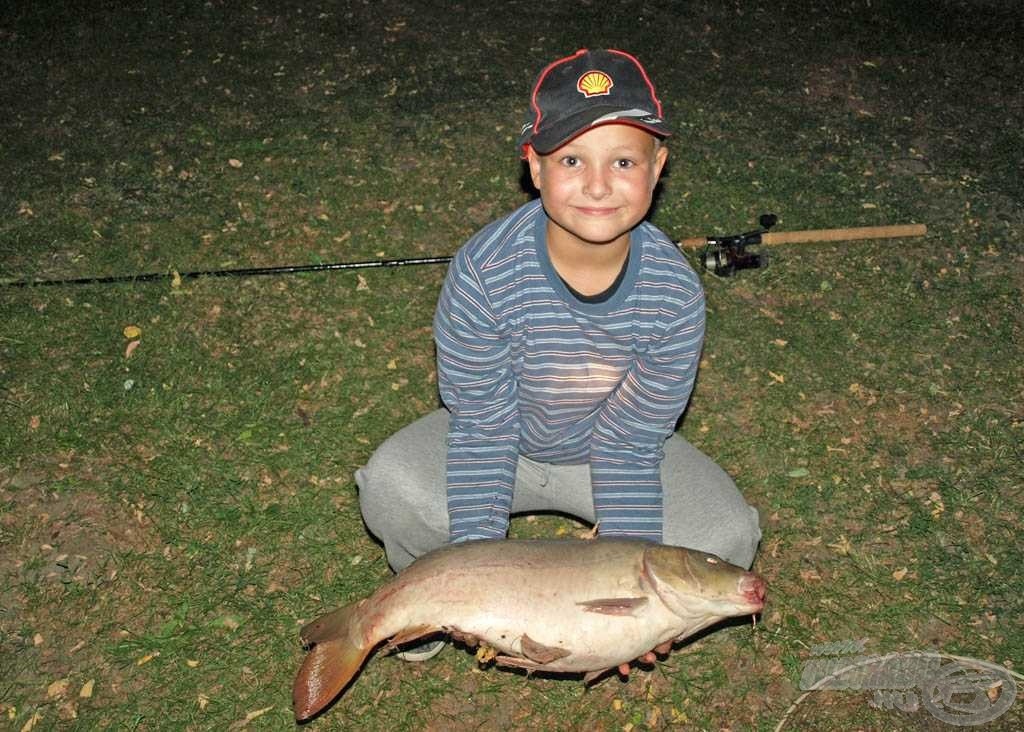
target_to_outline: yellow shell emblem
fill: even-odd
[[[577,89],[587,97],[604,95],[608,95],[613,84],[612,78],[602,71],[591,70],[582,75],[577,82]]]

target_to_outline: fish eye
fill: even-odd
[[[712,564],[718,564],[719,562],[716,558],[712,557],[707,557],[706,559],[707,563]]]

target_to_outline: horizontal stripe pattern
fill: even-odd
[[[599,533],[662,540],[662,491],[659,474],[663,447],[692,391],[704,335],[704,296],[698,277],[665,234],[645,221],[633,231],[628,269],[619,291],[604,303],[581,303],[570,295],[547,258],[545,238],[547,220],[539,201],[533,201],[480,231],[453,257],[434,318],[440,394],[451,415],[448,438],[447,493],[451,539],[503,537],[507,531],[518,455],[544,463],[589,464]]]

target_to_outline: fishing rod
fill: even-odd
[[[697,257],[702,269],[724,277],[731,276],[741,269],[767,267],[768,256],[766,252],[749,250],[753,246],[802,243],[865,240],[924,236],[928,232],[924,224],[894,225],[786,232],[773,232],[769,231],[778,221],[776,214],[766,213],[759,217],[760,229],[740,234],[686,239],[678,243],[681,248],[703,248]]]
[[[740,269],[766,267],[768,259],[764,253],[748,251],[752,246],[816,242],[827,242],[924,236],[928,229],[922,224],[848,228],[786,232],[768,232],[778,222],[775,214],[763,214],[759,220],[762,229],[735,235],[689,238],[675,243],[682,249],[704,248],[698,258],[703,270],[722,276],[730,276]],[[182,280],[206,277],[245,277],[440,264],[451,263],[452,256],[428,257],[247,268],[188,271],[155,272],[140,274],[61,279],[0,281],[0,287],[45,287],[148,282],[163,280]]]
[[[292,265],[251,268],[208,270],[181,272],[156,272],[140,274],[48,280],[22,280],[6,282],[0,281],[0,287],[22,287],[53,286],[150,282],[159,280],[176,279],[184,280],[206,277],[243,277],[277,275],[315,272],[449,263],[452,256],[431,257],[327,263],[304,265]]]

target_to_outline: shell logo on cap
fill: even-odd
[[[609,75],[602,71],[592,70],[583,74],[579,79],[577,83],[577,89],[587,97],[600,96],[609,94],[614,82]]]

